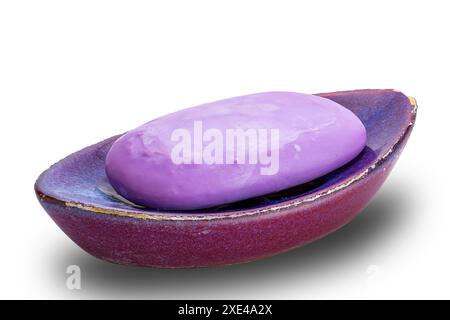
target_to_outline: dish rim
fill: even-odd
[[[214,220],[231,219],[272,213],[297,207],[305,203],[309,203],[328,196],[345,189],[367,177],[372,172],[379,168],[394,152],[399,146],[404,139],[408,131],[415,123],[418,105],[415,98],[405,95],[409,100],[412,107],[409,114],[410,123],[405,126],[398,139],[391,146],[388,151],[381,156],[378,156],[375,162],[356,175],[345,180],[335,186],[295,199],[291,199],[281,203],[275,204],[270,204],[263,207],[224,212],[188,213],[171,212],[169,211],[161,212],[149,210],[148,212],[135,212],[124,209],[115,209],[85,204],[81,202],[64,200],[47,194],[43,191],[39,189],[38,184],[42,177],[51,167],[43,172],[37,180],[34,186],[35,192],[40,201],[47,202],[63,206],[69,208],[75,208],[92,213],[103,214],[121,217],[132,218],[143,220],[158,220],[185,221]],[[373,92],[397,92],[403,94],[401,91],[390,89],[363,89],[359,90],[341,91],[315,94],[326,98],[327,95],[335,95],[352,93]]]

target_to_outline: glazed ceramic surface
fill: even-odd
[[[223,206],[193,211],[164,211],[153,208],[142,208],[121,200],[112,192],[105,175],[104,163],[106,154],[118,135],[79,151],[58,162],[40,176],[35,185],[36,194],[42,205],[54,221],[72,240],[89,253],[101,259],[123,264],[174,268],[203,267],[238,263],[256,260],[304,245],[326,235],[347,223],[365,207],[385,180],[399,156],[408,138],[414,124],[417,107],[413,99],[393,90],[361,90],[353,91],[319,94],[340,104],[354,112],[365,125],[367,133],[367,146],[356,159],[323,177],[306,184],[276,193]]]

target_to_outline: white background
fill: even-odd
[[[449,121],[450,25],[448,1],[194,1],[0,1],[0,130],[1,143],[0,172],[0,298],[291,298],[450,298],[450,232],[448,142]],[[263,91],[282,90],[312,93],[364,88],[394,88],[416,97],[419,103],[418,121],[408,144],[393,173],[367,209],[354,221],[339,231],[311,245],[259,262],[229,267],[197,270],[160,270],[124,267],[100,261],[83,252],[63,234],[42,209],[34,195],[33,184],[40,172],[67,154],[112,135],[126,131],[158,116],[186,107],[227,97]],[[82,272],[82,290],[66,289],[66,267],[72,264],[80,265]]]

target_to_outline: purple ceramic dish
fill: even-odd
[[[89,253],[101,259],[117,263],[144,266],[172,268],[204,267],[253,261],[305,245],[324,236],[346,224],[364,208],[380,187],[393,167],[407,141],[415,121],[417,107],[415,100],[393,90],[359,90],[333,93],[325,93],[320,96],[333,100],[354,112],[364,124],[367,132],[367,145],[358,157],[342,167],[307,184],[285,190],[281,192],[208,209],[185,211],[165,211],[135,206],[120,199],[110,191],[104,168],[105,157],[111,145],[119,136],[113,137],[72,154],[42,173],[35,185],[36,194],[42,205],[54,221],[72,240]]]

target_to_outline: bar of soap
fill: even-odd
[[[366,130],[358,117],[349,110],[328,99],[312,95],[290,92],[267,92],[231,98],[181,110],[149,122],[123,135],[114,142],[106,157],[105,170],[112,187],[123,197],[134,203],[148,207],[169,210],[188,210],[206,208],[267,194],[308,182],[335,170],[355,158],[364,148],[366,141]]]

